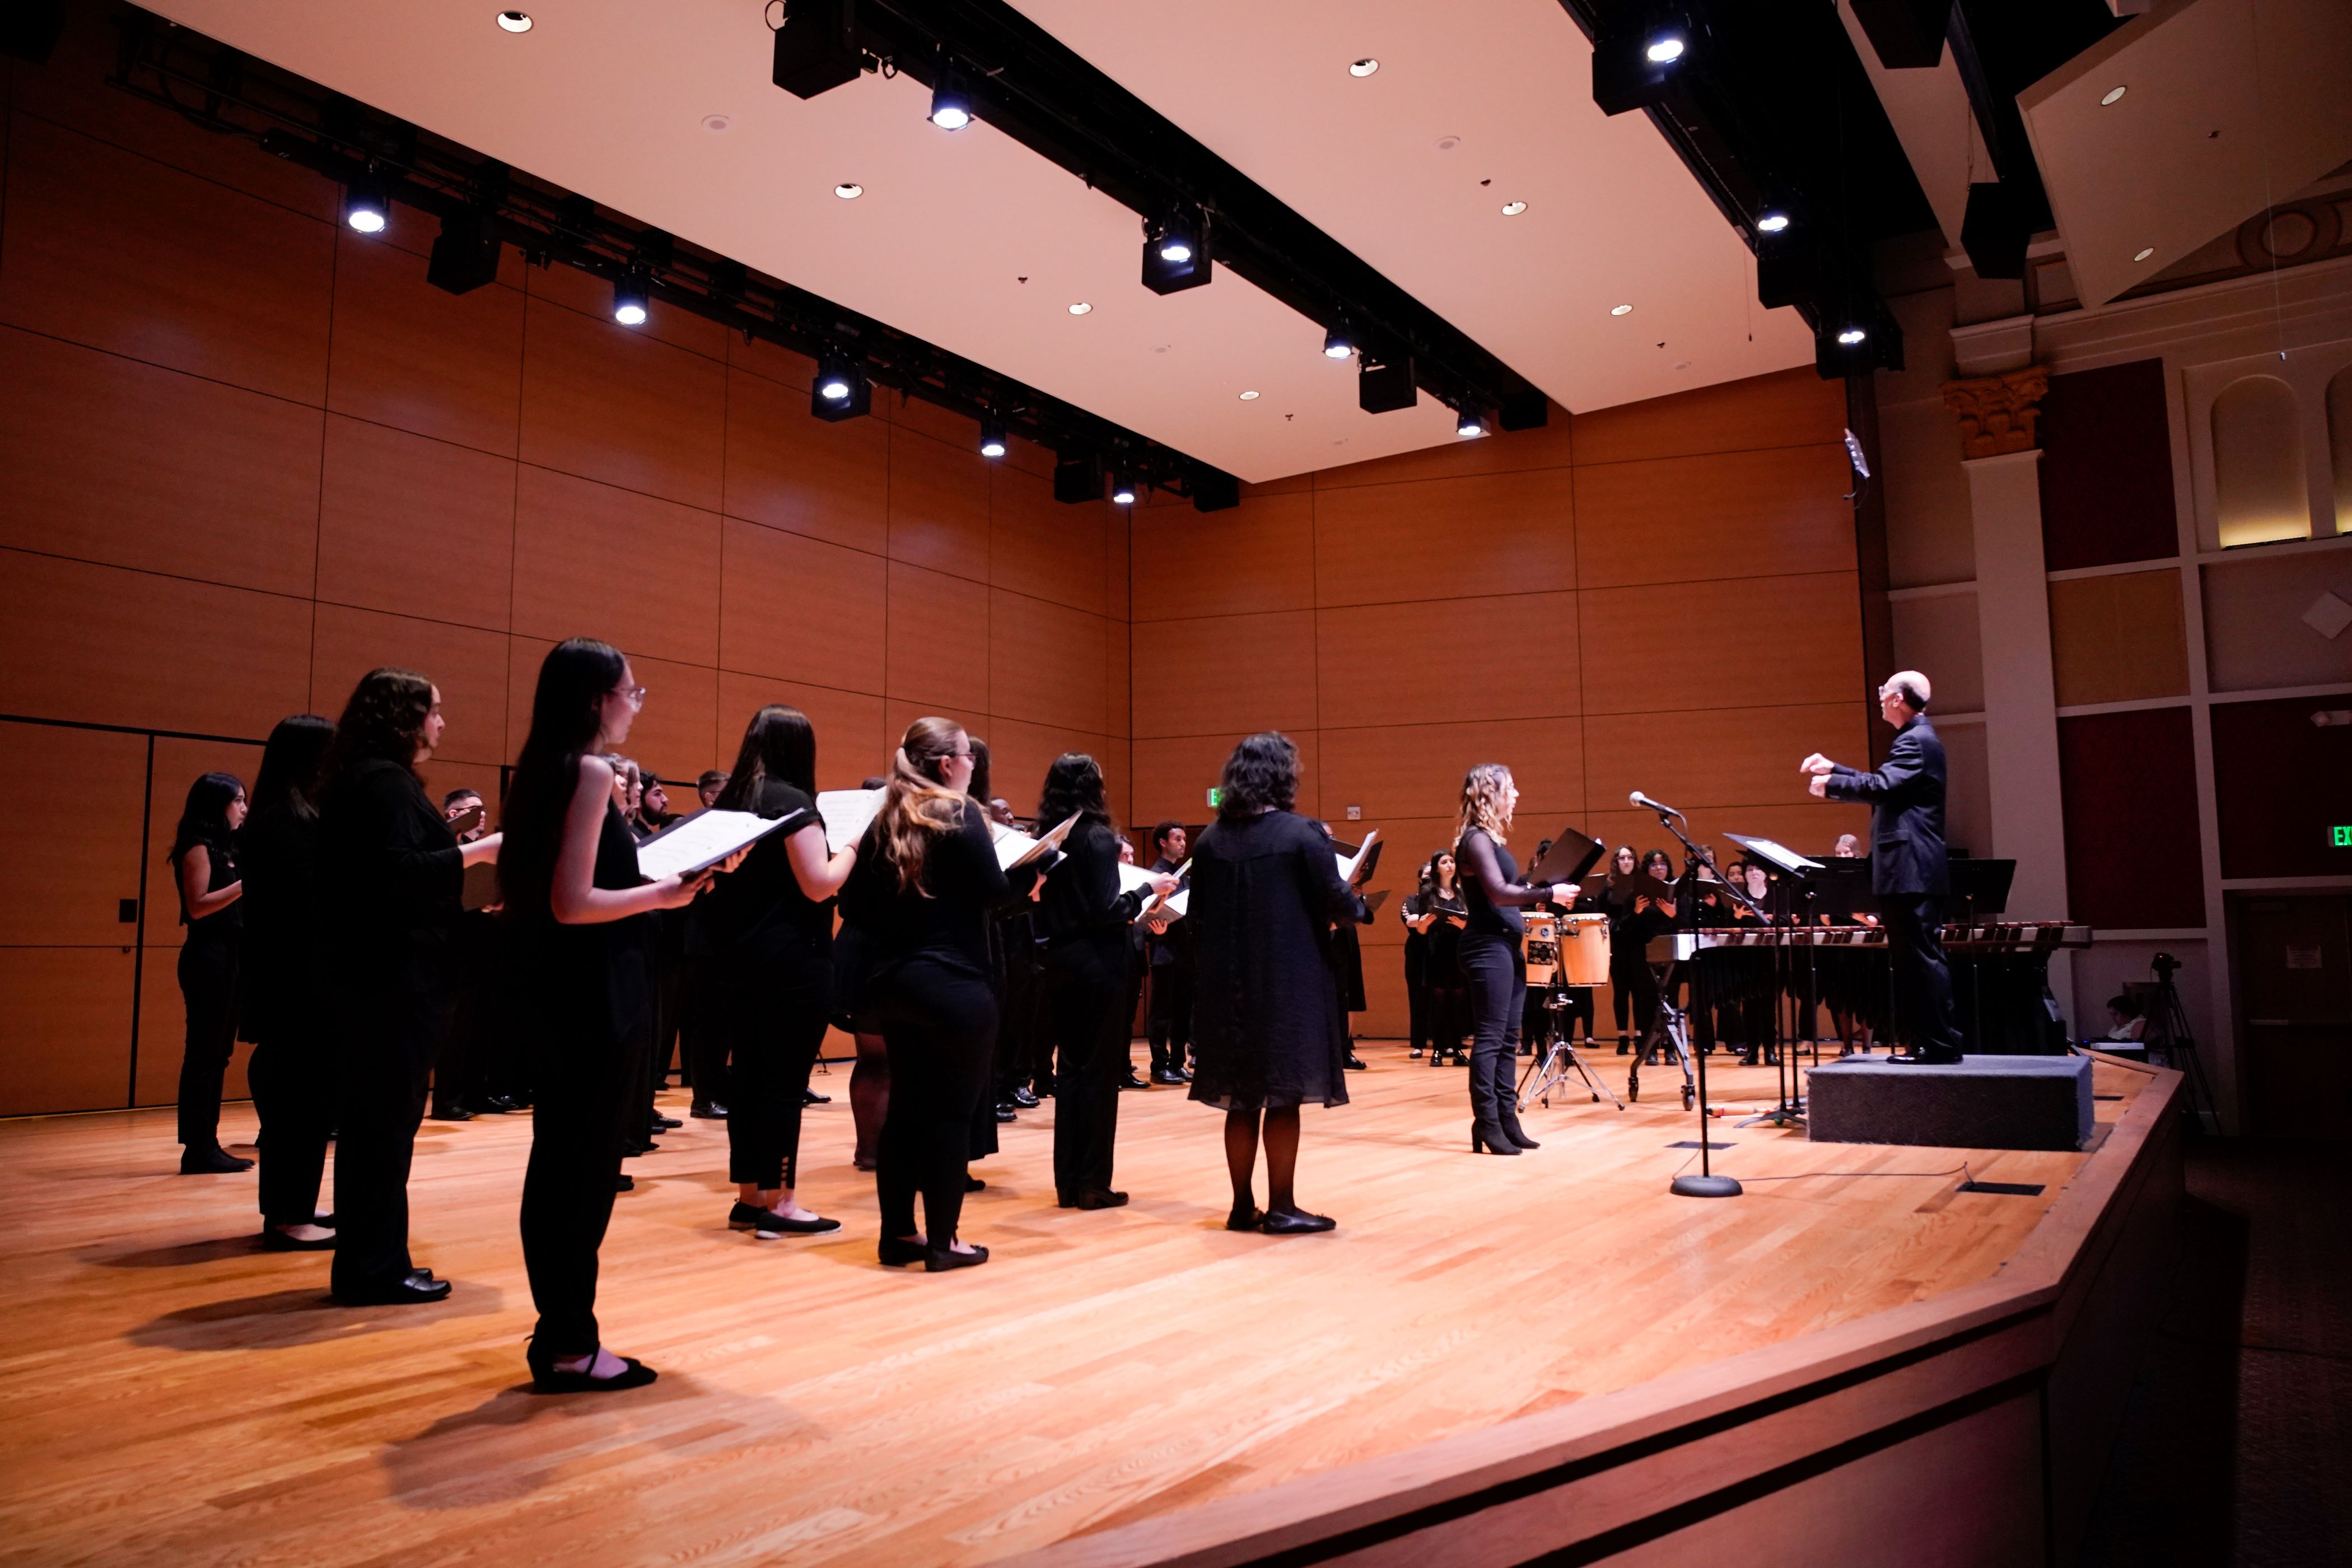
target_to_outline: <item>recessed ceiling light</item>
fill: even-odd
[[[713,113],[704,117],[701,121],[702,127],[708,132],[715,133],[724,132],[731,128],[732,121],[731,116],[722,113]]]
[[[1504,204],[1501,209],[1504,216],[1517,216],[1527,211],[1528,204],[1522,200],[1513,200]]]
[[[526,13],[517,10],[505,10],[497,14],[497,24],[500,28],[512,34],[520,34],[530,31],[534,24],[532,18]]]
[[[863,184],[854,182],[837,183],[834,193],[842,199],[856,199],[863,195]]]
[[[2101,106],[2111,106],[2122,99],[2127,91],[2127,85],[2117,85],[2103,95],[2100,101]]]
[[[1240,399],[1244,401],[1251,401],[1258,399],[1261,395],[1257,390],[1244,390],[1238,395]]]
[[[2136,253],[2133,258],[2134,262],[2147,262],[2154,254],[2154,247],[2149,247],[2142,248]]]
[[[1349,65],[1349,69],[1350,75],[1357,78],[1366,78],[1375,73],[1379,68],[1379,60],[1371,58],[1364,58],[1356,60]]]
[[[1067,308],[1069,313],[1075,316],[1082,316],[1090,312],[1093,308],[1090,302],[1081,300],[1071,304]]]
[[[1611,308],[1610,314],[1613,317],[1621,317],[1630,314],[1633,308],[1631,304],[1621,303]]]
[[[1444,152],[1454,151],[1459,144],[1459,137],[1452,135],[1440,137],[1436,143],[1437,150]]]

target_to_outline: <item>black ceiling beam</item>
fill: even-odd
[[[1308,319],[1412,363],[1417,384],[1447,404],[1483,412],[1507,408],[1540,413],[1542,392],[1486,350],[1003,0],[855,0],[859,41],[889,68],[935,89],[940,61],[950,61],[978,118],[1152,222],[1179,206],[1203,206],[1213,216],[1210,246],[1213,259]]]
[[[394,201],[454,223],[480,226],[537,265],[562,264],[612,281],[639,268],[653,300],[814,359],[830,349],[845,354],[875,383],[976,420],[1000,419],[1012,433],[1060,454],[1093,454],[1150,487],[1213,506],[1230,505],[1238,483],[1225,471],[875,320],[604,211],[589,199],[531,178],[197,34],[125,6],[121,53],[110,85],[176,111],[209,131],[249,138],[264,150],[344,184],[366,175],[383,181]]]

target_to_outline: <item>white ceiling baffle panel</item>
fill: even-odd
[[[1207,288],[1160,298],[1139,283],[1142,231],[1138,216],[981,122],[951,134],[927,122],[928,92],[910,79],[866,78],[804,102],[770,82],[772,40],[755,0],[540,0],[528,34],[505,33],[486,0],[153,0],[151,9],[240,49],[709,249],[877,319],[1253,481],[1455,441],[1454,415],[1433,401],[1375,418],[1358,408],[1353,366],[1321,356],[1322,329],[1227,271]],[[865,187],[856,201],[833,194],[843,181]],[[703,128],[711,115],[731,117],[722,134]]]

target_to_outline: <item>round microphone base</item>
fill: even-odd
[[[1675,1195],[1716,1198],[1740,1195],[1744,1189],[1736,1179],[1727,1176],[1694,1174],[1675,1177],[1671,1183],[1670,1191]]]

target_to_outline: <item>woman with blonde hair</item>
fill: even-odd
[[[999,864],[984,807],[968,795],[975,758],[968,734],[950,720],[920,718],[908,729],[894,756],[882,805],[857,847],[856,864],[841,894],[844,916],[863,929],[874,951],[867,1001],[887,1045],[892,1086],[877,1150],[877,1179],[881,1224],[878,1255],[887,1267],[921,1262],[931,1272],[978,1266],[989,1253],[958,1237],[974,1110],[989,1076],[1000,1013],[989,978],[987,911],[1031,893],[1042,868],[1034,862],[1009,878]],[[922,1198],[923,1226],[914,1222],[917,1194]]]
[[[1470,1090],[1473,1116],[1472,1150],[1512,1156],[1539,1145],[1520,1128],[1512,1079],[1526,995],[1523,908],[1550,902],[1569,908],[1577,893],[1570,885],[1530,886],[1519,880],[1519,868],[1505,847],[1519,793],[1507,766],[1484,763],[1468,770],[1462,787],[1455,860],[1468,917],[1459,943],[1458,962],[1468,995],[1473,1028]]]

